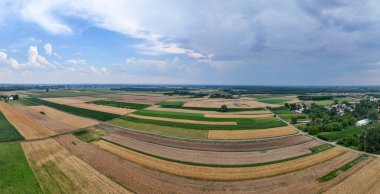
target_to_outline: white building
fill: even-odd
[[[357,127],[368,125],[370,122],[371,124],[371,120],[367,119],[362,119],[364,120],[357,121],[356,124]]]

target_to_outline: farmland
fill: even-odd
[[[229,99],[205,97],[167,96],[158,92],[132,92],[109,91],[105,88],[95,88],[87,89],[79,88],[74,90],[55,90],[50,96],[47,92],[35,91],[23,95],[22,101],[0,102],[0,107],[4,116],[0,115],[0,130],[7,132],[0,144],[0,164],[1,170],[7,174],[15,174],[19,178],[8,176],[0,178],[0,191],[22,193],[24,188],[18,185],[24,184],[33,193],[236,193],[316,193],[344,191],[353,186],[356,193],[377,192],[378,158],[374,155],[368,155],[321,141],[317,137],[331,141],[339,141],[350,135],[359,136],[366,128],[346,127],[338,131],[326,131],[314,136],[299,132],[298,128],[306,127],[308,122],[292,125],[281,120],[290,121],[296,116],[301,122],[310,119],[308,114],[295,112],[290,106],[282,103],[297,103],[303,101],[290,94],[263,94],[243,95],[239,105],[238,99]],[[363,187],[358,189],[353,182],[363,178]],[[226,104],[228,108],[222,112],[220,104]],[[111,113],[125,108],[125,112]],[[262,108],[263,104],[272,106]],[[48,97],[42,99],[34,97]],[[204,93],[209,90],[200,90]]]

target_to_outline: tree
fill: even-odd
[[[227,105],[222,105],[220,109],[221,112],[227,112],[228,110],[228,109]]]
[[[369,127],[361,134],[360,141],[360,148],[365,151],[368,152],[375,152],[379,150],[380,150],[380,126],[378,123],[377,125]]]
[[[293,124],[297,124],[298,122],[298,118],[296,117],[291,117],[291,123]]]
[[[18,94],[14,94],[16,95],[13,95],[13,100],[18,100],[19,99],[19,95]]]
[[[379,114],[378,110],[374,109],[375,110],[371,110],[368,114],[368,118],[374,122],[376,122],[379,116]]]

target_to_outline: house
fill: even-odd
[[[371,120],[367,119],[362,119],[364,120],[357,121],[355,126],[357,126],[358,127],[367,125],[372,122]]]
[[[6,99],[9,100],[14,100],[14,97],[12,96],[10,96]]]

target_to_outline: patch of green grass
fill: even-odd
[[[115,107],[123,108],[134,109],[138,110],[146,108],[150,106],[150,105],[145,104],[131,103],[124,102],[108,101],[104,100],[101,100],[97,101],[87,102],[90,103],[100,105],[110,106]]]
[[[72,114],[84,117],[95,119],[101,121],[106,121],[119,117],[120,115],[109,113],[92,110],[74,107],[51,102],[35,98],[31,98],[28,100],[34,103],[47,106]]]
[[[333,145],[329,144],[325,143],[327,144],[323,144],[309,149],[311,150],[309,151],[312,151],[312,153],[317,153],[330,149],[334,147]]]
[[[276,107],[269,109],[275,114],[279,114],[277,115],[284,114],[292,114],[292,112],[286,108],[284,107]]]
[[[116,145],[130,150],[138,153],[152,157],[163,160],[171,162],[179,163],[187,165],[198,166],[214,167],[223,168],[241,168],[248,167],[263,166],[273,164],[280,163],[297,159],[312,155],[329,149],[333,147],[327,147],[323,145],[321,145],[323,149],[317,148],[315,149],[320,151],[307,154],[300,155],[295,157],[288,158],[280,160],[265,162],[261,163],[243,164],[230,165],[224,164],[216,164],[200,163],[184,161],[164,157],[148,153],[128,147],[111,141],[109,140],[103,139],[103,140],[111,143]]]
[[[328,132],[322,132],[318,134],[318,138],[329,141],[335,141],[344,138],[349,135],[352,134],[360,134],[364,131],[364,127],[360,127],[350,126],[346,128],[345,128],[340,131]]]
[[[181,107],[187,102],[184,101],[163,101],[159,103],[159,105],[164,106],[166,106],[166,108],[170,107],[174,108]]]
[[[362,155],[352,161],[337,169],[317,179],[317,181],[321,183],[326,182],[336,177],[340,174],[347,171],[353,167],[354,166],[366,159],[368,156],[366,155]]]
[[[11,144],[1,144],[0,147],[0,193],[18,193],[22,194],[31,193],[42,193],[40,187],[29,166],[22,149],[21,145],[17,143]]]
[[[258,118],[250,119],[242,118],[234,119],[233,121],[237,121],[237,125],[205,125],[201,124],[183,123],[178,122],[162,121],[145,119],[141,119],[133,117],[127,116],[122,116],[121,119],[132,122],[139,123],[143,123],[156,125],[172,127],[188,129],[207,130],[233,130],[256,129],[262,129],[278,127],[286,126],[286,124],[280,120],[276,118]]]
[[[30,106],[35,106],[36,104],[29,101],[28,98],[22,98],[18,100],[8,101],[9,104],[15,105]]]
[[[10,141],[23,140],[24,138],[14,127],[6,118],[3,114],[4,113],[0,112],[0,142]]]
[[[186,138],[193,139],[207,139],[208,137],[208,130],[199,130],[187,129],[172,127],[162,126],[144,123],[140,123],[132,122],[120,119],[115,119],[111,121],[108,122],[114,125],[119,126],[124,128],[128,128],[132,129],[151,133],[165,136],[176,137]]]
[[[99,140],[103,136],[108,134],[108,132],[104,130],[100,129],[85,129],[73,133],[77,138],[83,141],[87,142],[91,142]]]
[[[290,122],[292,117],[296,117],[299,120],[306,120],[308,118],[307,114],[302,114],[294,113],[286,108],[284,107],[275,107],[270,109],[273,113],[277,115],[283,119],[289,122]]]

